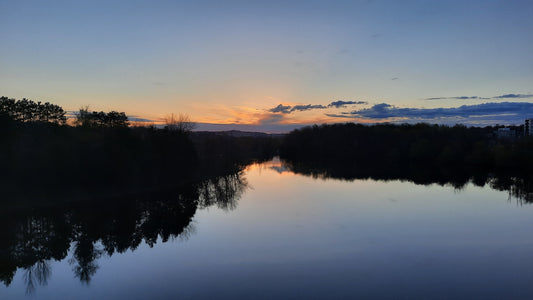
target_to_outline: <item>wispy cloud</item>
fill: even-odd
[[[438,97],[426,98],[423,100],[444,100],[448,99],[455,100],[483,100],[492,99],[490,98],[475,96],[457,96],[455,97]]]
[[[430,98],[426,98],[423,100],[440,100],[449,99],[446,97],[434,97]]]
[[[494,99],[498,99],[515,98],[533,98],[533,94],[506,94],[502,95],[493,97]]]
[[[509,94],[505,94],[497,96],[490,97],[470,96],[466,96],[444,97],[436,97],[426,98],[423,100],[477,100],[498,99],[522,99],[533,98],[533,94],[516,94],[513,93]]]
[[[485,99],[490,99],[488,98],[484,98],[476,96],[461,96],[457,97],[452,97],[449,99],[462,100],[468,100]]]
[[[144,118],[137,116],[132,115],[128,116],[128,118],[129,121],[138,122],[155,122],[155,120],[146,118]]]

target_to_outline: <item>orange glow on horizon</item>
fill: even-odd
[[[267,108],[258,109],[247,106],[206,105],[191,105],[191,108],[197,112],[192,116],[193,122],[203,123],[232,125],[236,124],[243,125],[267,125],[278,124],[282,125],[340,123],[348,122],[367,123],[377,123],[374,121],[356,118],[348,118],[327,116],[324,112],[333,112],[332,109],[324,109],[304,111],[299,111],[288,113],[272,112]],[[302,105],[297,103],[283,102],[283,105],[290,106]],[[269,105],[270,108],[277,106],[275,105]]]
[[[204,117],[194,118],[193,121],[201,123],[222,124],[230,125],[231,124],[254,125],[280,124],[284,125],[307,124],[341,123],[347,122],[366,123],[376,123],[376,121],[357,118],[353,118],[331,117],[315,113],[311,116],[303,116],[296,114],[291,114],[273,113],[266,111],[261,112],[261,111],[249,109],[249,112],[237,110],[231,111],[229,116],[225,117]],[[273,120],[270,123],[269,120]]]
[[[338,113],[334,108],[316,109],[286,113],[268,111],[279,104],[278,100],[276,105],[268,104],[262,104],[263,108],[255,108],[253,103],[239,106],[232,106],[221,104],[211,104],[211,105],[192,103],[184,107],[177,109],[169,109],[169,111],[174,111],[175,115],[182,113],[190,118],[191,122],[198,123],[227,125],[251,125],[255,126],[280,125],[301,125],[343,123],[352,122],[365,124],[398,121],[388,119],[379,121],[357,118],[349,118],[329,116],[325,113]],[[161,114],[153,113],[146,107],[134,107],[137,108],[126,112],[130,117],[130,126],[139,126],[164,125],[166,116],[170,115],[170,113]],[[298,103],[284,102],[281,105],[294,107],[302,104]],[[72,117],[67,121],[72,125],[74,121]],[[94,110],[98,110],[102,107],[95,107]]]

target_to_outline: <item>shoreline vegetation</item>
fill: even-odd
[[[404,125],[381,124],[369,126],[350,123],[304,127],[284,135],[221,133],[191,131],[193,125],[188,118],[169,118],[164,128],[130,126],[125,112],[92,112],[85,108],[81,109],[74,125],[67,125],[64,111],[58,106],[24,99],[19,101],[0,97],[0,176],[0,222],[5,229],[0,234],[0,273],[0,280],[8,287],[18,269],[24,270],[28,294],[45,284],[51,272],[49,264],[50,259],[62,260],[72,251],[73,274],[82,282],[89,283],[98,268],[97,260],[101,257],[136,249],[143,241],[150,246],[176,238],[185,239],[195,230],[191,221],[198,209],[214,206],[232,211],[248,186],[242,170],[250,163],[265,161],[279,155],[286,167],[294,173],[317,178],[331,178],[351,181],[361,179],[384,180],[405,180],[419,184],[450,185],[459,190],[469,183],[506,191],[520,203],[533,203],[533,178],[529,173],[533,166],[533,140],[530,136],[518,139],[498,139],[494,133],[496,127],[475,128],[458,125],[453,127],[426,124]]]
[[[281,156],[291,161],[325,163],[339,163],[364,166],[371,165],[378,167],[388,167],[392,169],[398,167],[441,168],[460,167],[477,169],[487,171],[527,172],[533,168],[533,136],[523,136],[511,138],[498,138],[496,134],[497,127],[467,127],[463,125],[456,125],[452,127],[444,125],[432,125],[424,123],[395,125],[391,124],[378,124],[369,126],[352,123],[342,124],[332,124],[316,125],[293,131],[286,136],[281,146]]]
[[[222,173],[224,169],[242,167],[254,161],[265,161],[277,155],[294,166],[308,165],[316,167],[341,166],[354,172],[377,172],[394,174],[403,170],[463,170],[479,173],[503,173],[523,175],[533,169],[533,136],[523,136],[523,125],[513,128],[522,138],[498,138],[496,133],[500,126],[477,127],[433,125],[423,123],[394,125],[389,123],[368,125],[350,123],[314,125],[294,130],[284,135],[222,133],[193,131],[194,123],[185,115],[168,115],[163,126],[131,126],[125,112],[91,112],[87,107],[81,108],[72,122],[67,122],[66,113],[60,106],[25,99],[17,100],[0,96],[0,165],[4,182],[29,183],[27,188],[45,188],[57,182],[67,185],[92,189],[108,186],[119,187],[145,187],[191,181]]]
[[[267,135],[238,137],[206,132],[190,132],[191,125],[186,118],[169,118],[169,122],[164,128],[148,127],[130,127],[125,113],[113,112],[91,112],[86,108],[81,108],[74,126],[67,125],[64,111],[55,105],[56,117],[47,117],[47,108],[52,106],[25,99],[18,101],[1,96],[0,101],[0,170],[0,222],[3,228],[0,234],[0,282],[9,287],[18,269],[23,271],[27,294],[33,293],[38,286],[46,285],[51,273],[50,260],[63,260],[72,252],[71,264],[74,275],[83,283],[89,283],[97,270],[99,257],[136,250],[142,242],[152,246],[159,241],[164,243],[171,239],[186,239],[195,229],[191,221],[197,210],[213,206],[226,210],[233,210],[248,184],[242,174],[245,166],[253,162],[260,162],[273,157],[276,141]]]
[[[264,160],[274,156],[274,140],[267,135],[260,137],[235,137],[211,133],[194,133],[190,131],[191,123],[185,124],[177,118],[171,118],[164,128],[148,127],[131,127],[124,112],[92,112],[85,108],[80,109],[73,126],[67,125],[65,113],[60,107],[24,99],[18,100],[0,97],[0,168],[5,171],[0,175],[4,203],[8,199],[34,199],[55,197],[81,199],[106,197],[118,194],[177,186],[187,182],[193,182],[213,176],[225,175],[230,171],[239,170],[251,162]],[[56,113],[53,118],[49,117],[46,108],[54,106]]]
[[[87,107],[81,108],[72,122],[67,122],[63,108],[53,104],[0,97],[0,167],[3,171],[0,177],[3,196],[0,205],[21,205],[21,200],[39,203],[41,199],[79,199],[112,198],[118,195],[168,188],[240,171],[249,163],[265,161],[279,155],[295,172],[316,177],[330,177],[342,179],[369,178],[390,180],[405,179],[418,183],[451,183],[458,188],[470,179],[482,185],[492,176],[530,178],[533,167],[533,138],[529,136],[518,138],[497,138],[498,126],[478,127],[432,125],[428,124],[401,125],[387,124],[366,125],[350,123],[316,125],[294,130],[286,135],[248,134],[192,131],[194,124],[186,115],[168,115],[163,126],[131,126],[125,112],[91,112]],[[516,126],[513,130],[520,133],[524,127]]]

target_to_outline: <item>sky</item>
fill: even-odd
[[[533,0],[446,0],[258,1],[133,1],[19,1],[0,0],[0,95],[18,99],[24,98],[57,104],[71,112],[85,106],[97,111],[124,111],[133,119],[160,120],[169,114],[185,114],[204,128],[244,128],[262,131],[285,131],[305,124],[345,122],[374,123],[382,122],[413,123],[420,122],[475,125],[518,124],[533,114]]]

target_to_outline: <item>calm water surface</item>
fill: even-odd
[[[150,240],[140,236],[138,246],[122,248],[110,255],[105,250],[106,241],[96,240],[89,261],[85,261],[76,240],[58,261],[44,255],[40,263],[24,266],[19,264],[11,283],[0,287],[0,299],[149,299],[184,298],[223,299],[246,298],[287,298],[468,299],[533,299],[533,205],[523,204],[506,192],[469,184],[460,191],[450,186],[418,185],[405,181],[392,181],[316,179],[292,173],[277,160],[268,163],[250,166],[231,183],[231,190],[218,189],[214,186],[203,186],[208,192],[199,195],[204,204],[194,209],[178,234],[157,234]],[[45,252],[38,243],[33,242],[32,254]],[[18,245],[0,251],[17,251]],[[226,197],[224,201],[216,201],[216,197]],[[0,264],[10,265],[5,259]]]

